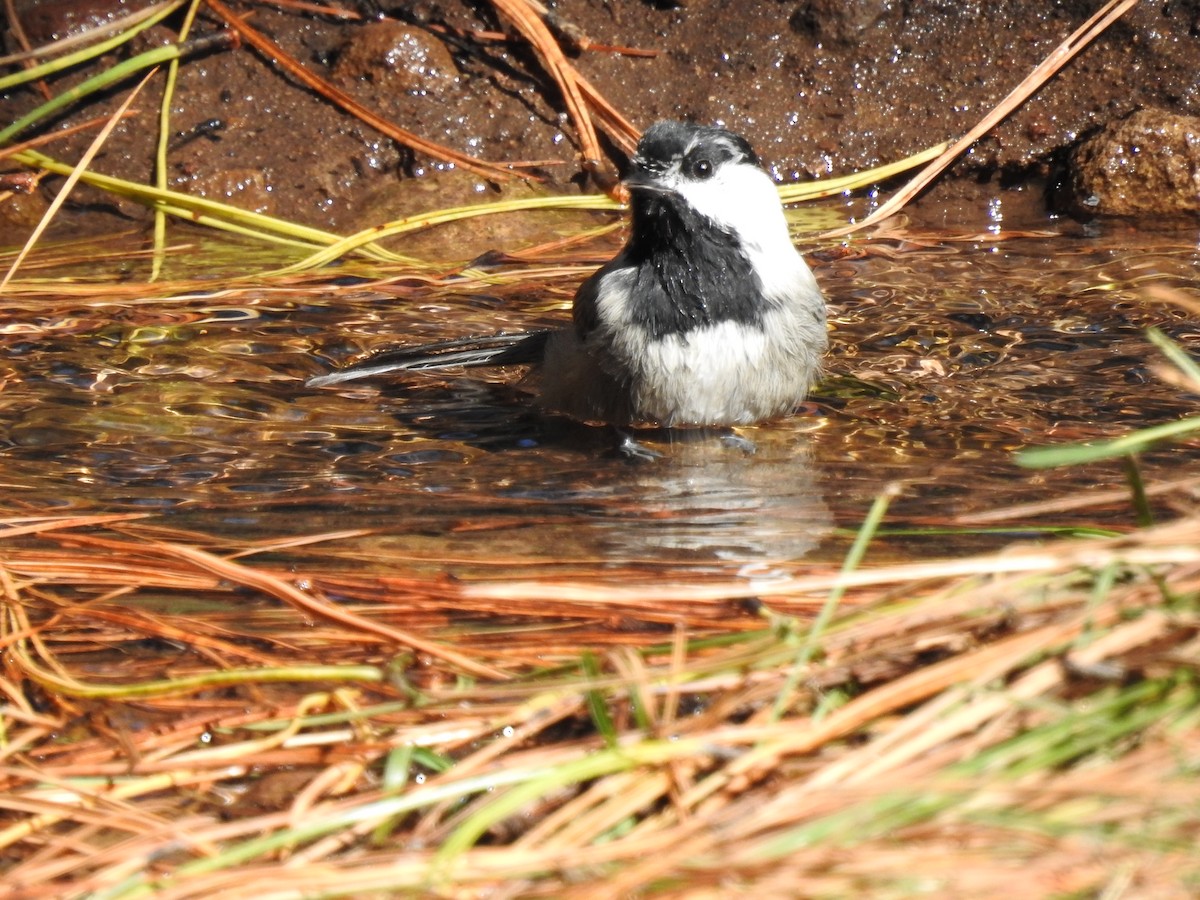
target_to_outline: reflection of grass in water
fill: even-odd
[[[1017,454],[1017,463],[1032,468],[1049,468],[1084,464],[1113,459],[1123,459],[1139,523],[1148,526],[1153,520],[1150,503],[1137,461],[1137,455],[1165,442],[1185,438],[1200,432],[1200,417],[1190,417],[1178,421],[1136,430],[1111,440],[1026,449]],[[1179,345],[1173,342],[1156,328],[1150,328],[1147,334],[1152,343],[1162,351],[1174,368],[1173,380],[1182,388],[1195,395],[1200,394],[1200,365]]]

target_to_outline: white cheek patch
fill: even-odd
[[[744,163],[724,166],[715,177],[705,181],[676,180],[674,188],[695,210],[729,232],[736,234],[763,284],[764,294],[774,300],[785,302],[798,292],[820,295],[815,280],[791,241],[781,203],[774,185],[766,174],[753,165]]]
[[[769,177],[757,167],[747,163],[723,165],[714,177],[699,182],[679,177],[674,186],[679,195],[696,211],[726,230],[736,233],[748,248],[773,249],[790,243],[780,201],[774,186]]]

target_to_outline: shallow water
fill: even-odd
[[[372,533],[338,542],[335,556],[350,568],[385,566],[474,577],[538,570],[566,574],[664,570],[758,576],[840,558],[875,496],[891,482],[902,483],[888,526],[928,529],[881,539],[872,553],[899,558],[997,546],[1019,532],[944,535],[939,530],[982,510],[1121,487],[1125,479],[1117,463],[1037,473],[1016,467],[1011,452],[1023,446],[1098,438],[1196,413],[1196,400],[1156,378],[1143,328],[1155,324],[1195,351],[1200,337],[1197,320],[1151,293],[1166,286],[1196,299],[1199,256],[1194,232],[1142,234],[1121,229],[1086,237],[1071,225],[1060,236],[947,242],[948,232],[854,245],[852,257],[836,245],[810,245],[814,268],[831,304],[830,379],[800,416],[742,432],[758,447],[753,456],[712,437],[655,444],[664,457],[643,463],[614,456],[607,433],[537,419],[514,384],[516,373],[451,378],[420,376],[310,391],[301,382],[335,362],[400,341],[423,341],[552,322],[562,318],[581,274],[462,288],[407,279],[385,286],[336,283],[217,292],[179,297],[127,296],[101,277],[92,291],[52,301],[0,298],[1,464],[9,512],[144,510],[170,525],[247,538],[269,538],[355,528]],[[1131,525],[1129,505],[1122,501],[1035,521],[1039,525]],[[1149,478],[1179,477],[1196,464],[1195,446],[1154,451],[1143,461]]]

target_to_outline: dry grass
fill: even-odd
[[[631,585],[626,579],[486,584],[348,574],[337,549],[350,535],[318,535],[306,542],[232,546],[218,537],[169,531],[144,518],[119,516],[7,518],[3,535],[4,689],[0,844],[9,896],[313,897],[414,890],[448,896],[725,896],[756,892],[835,896],[1000,896],[1020,872],[1023,895],[1187,896],[1197,885],[1197,810],[1200,517],[1112,538],[1069,540],[984,557],[812,575],[759,592],[765,607],[755,615],[740,583]],[[807,654],[809,614],[843,588],[842,605]],[[379,561],[385,570],[404,572],[405,560]]]

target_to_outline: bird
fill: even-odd
[[[307,386],[318,387],[395,372],[508,365],[530,365],[526,380],[540,410],[588,424],[632,428],[682,429],[753,425],[792,414],[818,378],[827,345],[826,303],[813,273],[792,242],[776,187],[746,138],[719,126],[667,120],[653,123],[640,138],[622,183],[629,190],[631,219],[627,242],[614,258],[585,280],[574,296],[571,321],[560,328],[458,339],[386,350],[335,371],[308,379]]]

